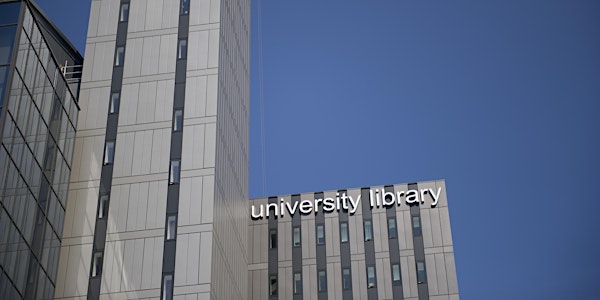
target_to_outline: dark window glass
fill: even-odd
[[[92,275],[92,277],[97,277],[101,275],[102,271],[102,263],[103,265],[102,253],[100,252],[95,252],[93,256]]]
[[[2,26],[0,29],[0,65],[6,65],[10,64],[11,56],[15,37],[16,33],[16,26]],[[2,9],[0,5],[0,10]]]
[[[98,219],[99,217],[101,219],[106,218],[108,210],[109,198],[109,196],[107,195],[101,195],[100,198],[98,212]]]
[[[293,230],[293,246],[295,247],[299,247],[301,244],[301,236],[300,227],[294,227]]]
[[[180,109],[176,110],[175,110],[174,114],[173,125],[173,130],[177,132],[182,130],[183,126],[183,111]]]
[[[181,0],[181,7],[180,14],[186,15],[184,14],[189,14],[190,2],[190,0]]]
[[[344,222],[340,224],[340,238],[342,243],[347,242],[349,241],[348,234],[348,223]]]
[[[400,283],[401,279],[400,270],[400,265],[398,264],[392,264],[392,282],[395,283]]]
[[[122,22],[124,22],[128,21],[129,11],[129,4],[127,3],[123,3],[122,5],[121,3],[120,16],[119,21]]]
[[[302,277],[301,273],[297,272],[299,273],[294,273],[294,284],[293,289],[294,287],[293,293],[296,295],[300,295],[302,292]]]
[[[163,291],[162,300],[172,300],[173,298],[173,275],[169,274],[167,275],[163,275]]]
[[[186,59],[187,57],[187,40],[185,39],[181,39],[178,43],[178,59]]]
[[[372,238],[373,233],[372,228],[372,221],[370,220],[365,220],[364,223],[364,235],[365,241],[371,241],[373,237]]]
[[[397,238],[397,233],[396,222],[395,218],[389,218],[388,221],[388,236],[391,240],[393,238]]]
[[[269,238],[269,247],[270,249],[274,249],[277,248],[277,230],[275,229],[270,229]]]
[[[171,160],[170,177],[170,184],[172,184],[179,183],[180,179],[180,161],[176,160],[172,161]]]
[[[352,286],[351,273],[349,268],[343,268],[342,271],[342,286],[344,290],[348,290],[351,289]]]
[[[426,281],[426,274],[425,265],[423,261],[418,261],[416,262],[417,270],[417,282],[420,283],[425,283]]]
[[[124,47],[117,47],[115,57],[115,66],[122,66],[124,62],[124,59],[125,51]]]
[[[3,105],[3,101],[5,88],[8,75],[9,67],[10,66],[0,66],[0,109]]]
[[[0,25],[11,24],[17,24],[20,13],[20,2],[11,2],[9,3],[0,4]]]
[[[317,235],[316,239],[317,245],[323,245],[325,244],[325,240],[324,225],[322,224],[318,224],[316,228],[316,235]]]
[[[269,295],[272,296],[277,295],[277,275],[270,275],[269,280]]]
[[[413,235],[416,236],[421,236],[422,234],[422,232],[420,218],[419,216],[413,216],[412,219]]]
[[[373,266],[369,266],[368,268],[367,266],[367,280],[368,288],[372,288],[376,286],[375,269]]]
[[[118,93],[112,93],[111,96],[109,113],[118,113],[120,104],[120,94]]]
[[[104,159],[104,164],[107,165],[107,164],[111,164],[114,162],[114,158],[115,144],[113,141],[108,141],[110,142],[106,142],[105,148]]]
[[[322,270],[318,272],[318,292],[323,292],[327,291],[327,282],[326,271]]]
[[[173,215],[167,217],[167,235],[166,239],[168,240],[172,240],[175,239],[176,235],[177,221],[177,217]]]

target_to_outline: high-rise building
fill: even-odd
[[[78,112],[77,98],[82,57],[32,1],[0,0],[0,225],[0,299],[50,299],[54,293],[70,172],[72,168],[71,162]]]
[[[289,195],[250,200],[249,241],[249,299],[411,299],[459,300],[459,296],[445,184],[443,180],[433,181]]]
[[[81,108],[76,137],[55,295],[55,299],[135,299],[139,298],[158,299],[245,299],[247,290],[247,247],[249,60],[250,2],[242,0],[92,0],[79,104]]]

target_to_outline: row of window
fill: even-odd
[[[397,231],[396,218],[388,218],[387,222],[388,226],[388,236],[390,239],[394,239],[398,236]],[[373,239],[373,228],[371,220],[364,220],[363,224],[364,230],[364,241],[370,241]],[[324,224],[316,224],[316,241],[317,245],[325,245],[325,233]],[[301,246],[301,231],[300,226],[294,226],[292,229],[292,237],[293,247],[297,247]],[[412,220],[413,236],[422,236],[421,223],[420,216],[413,216]],[[340,225],[340,242],[345,243],[349,242],[348,222],[342,222]],[[270,229],[269,234],[269,248],[272,249],[277,248],[277,229]]]
[[[325,270],[317,270],[317,286],[318,292],[327,292],[327,276]],[[342,290],[352,290],[352,280],[350,268],[342,268]],[[302,293],[302,272],[295,272],[293,275],[293,294],[298,295]],[[376,286],[375,266],[367,266],[366,274],[367,278],[367,288],[375,288]],[[400,285],[401,283],[400,265],[396,263],[391,265],[391,277],[393,285]],[[426,282],[426,275],[423,261],[416,261],[417,273],[417,282],[420,284]],[[277,295],[278,291],[278,285],[277,274],[271,274],[269,277],[269,295],[272,296]]]
[[[129,17],[129,3],[122,3],[120,7],[119,22],[127,22]],[[188,15],[189,13],[190,4],[190,0],[181,0],[180,7],[180,14],[183,15]]]

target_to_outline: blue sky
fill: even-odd
[[[252,41],[250,197],[441,179],[446,179],[461,299],[599,299],[600,295],[600,214],[597,206],[600,175],[600,1],[382,1],[327,0],[323,1],[261,1],[266,183],[263,191],[259,107],[257,0],[253,4]],[[37,0],[41,6],[83,53],[90,0]]]

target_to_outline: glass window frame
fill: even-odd
[[[114,114],[119,113],[120,101],[120,92],[115,92],[111,93],[109,108],[109,114]]]
[[[122,3],[120,7],[119,16],[119,22],[128,22],[129,14],[129,3]]]
[[[173,291],[174,281],[173,277],[174,277],[172,273],[167,273],[169,274],[163,274],[162,283],[162,291],[161,300],[173,300]]]
[[[401,283],[401,275],[400,264],[398,263],[392,263],[391,268],[391,274],[392,284],[396,285],[400,285]]]
[[[349,241],[349,235],[348,222],[341,222],[340,225],[340,242],[343,243],[348,243]]]
[[[316,244],[319,245],[325,245],[326,241],[325,236],[325,225],[323,224],[317,224],[316,227]]]
[[[98,219],[105,219],[108,215],[109,199],[109,195],[107,194],[102,194],[101,196],[100,194],[98,209]]]
[[[183,129],[183,109],[176,109],[173,114],[173,132],[181,132]]]
[[[187,59],[188,49],[188,42],[187,38],[183,38],[178,40],[177,57],[178,60],[183,60]]]
[[[269,230],[269,249],[277,249],[277,241],[278,243],[277,236],[277,230],[276,228],[272,228],[270,229]]]
[[[124,65],[125,53],[125,47],[123,46],[117,46],[115,52],[114,67],[121,67]]]
[[[296,295],[302,295],[302,272],[295,272],[293,275],[293,294]]]
[[[317,288],[318,292],[327,292],[327,277],[326,270],[325,270],[322,269],[317,271]]]
[[[418,284],[422,284],[427,282],[427,275],[425,266],[425,262],[421,260],[417,260],[416,263],[417,282]]]
[[[292,229],[292,246],[295,248],[301,247],[302,243],[301,227],[299,226],[293,226]]]
[[[169,170],[169,184],[171,185],[175,184],[179,184],[181,179],[180,177],[181,169],[181,161],[179,160],[171,160]]]
[[[371,265],[372,266],[367,266],[366,270],[367,272],[367,288],[375,288],[377,285],[375,270],[375,266]]]
[[[342,289],[345,290],[351,290],[352,288],[352,278],[351,269],[349,268],[342,268]]]
[[[417,237],[422,236],[422,227],[421,220],[420,216],[413,216],[411,217],[411,221],[413,232],[413,236]]]
[[[180,15],[189,15],[190,7],[190,0],[181,0],[180,3]]]
[[[391,239],[396,239],[398,236],[397,224],[396,219],[395,217],[391,217],[387,219],[388,231],[388,238]],[[389,225],[394,224],[391,226]]]
[[[373,224],[371,219],[365,219],[364,221],[363,219],[364,238],[364,240],[365,242],[374,240],[373,239]]]
[[[115,141],[106,141],[105,144],[103,163],[105,165],[110,165],[114,163],[115,151]]]
[[[175,214],[169,214],[171,215],[167,215],[166,231],[166,235],[165,236],[166,240],[176,240],[177,234],[177,215]]]
[[[270,274],[269,277],[269,296],[277,296],[278,294],[278,285],[277,274]]]
[[[102,251],[95,251],[93,254],[92,265],[91,276],[92,278],[96,278],[102,276],[103,259],[103,255]]]

